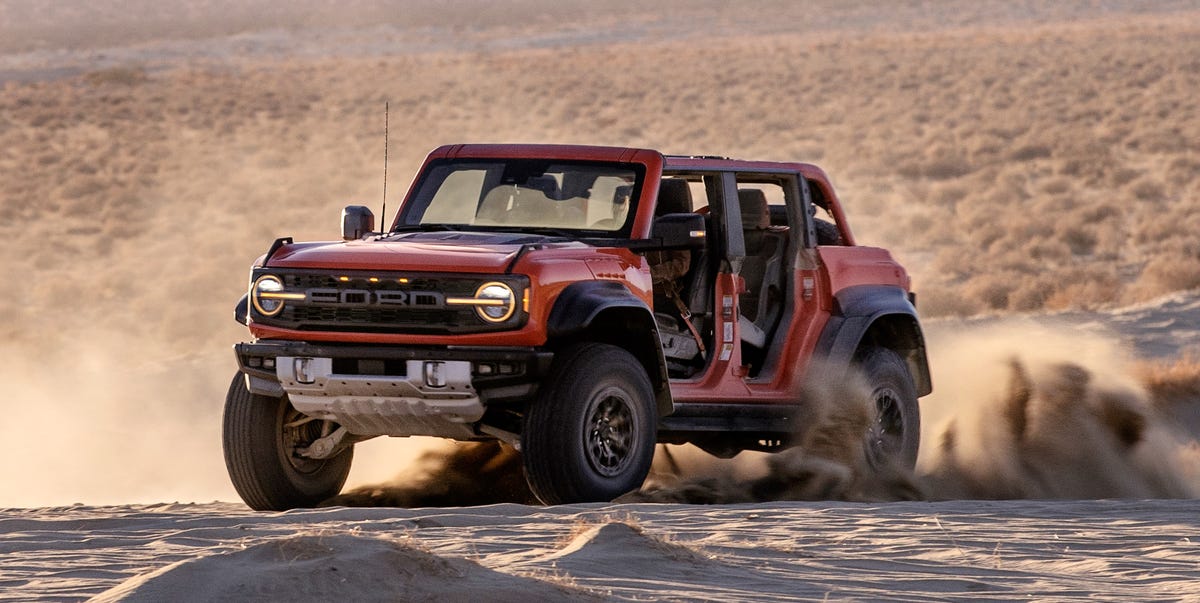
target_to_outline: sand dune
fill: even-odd
[[[1195,577],[1199,556],[1195,501],[1107,501],[1062,503],[1029,501],[998,503],[969,502],[864,504],[794,503],[698,507],[683,505],[576,505],[548,508],[502,505],[462,509],[331,509],[260,515],[229,504],[92,507],[0,512],[0,600],[72,599],[103,594],[102,600],[222,600],[219,593],[274,600],[326,600],[320,593],[359,600],[395,600],[409,593],[466,594],[488,588],[501,598],[525,588],[566,600],[596,596],[609,600],[663,599],[724,601],[815,600],[1005,601],[1014,599],[1180,601],[1200,597]]]
[[[92,599],[96,601],[201,601],[304,600],[308,601],[349,600],[384,600],[400,592],[406,600],[439,601],[489,600],[515,603],[532,599],[571,601],[600,599],[578,590],[532,578],[495,571],[463,558],[433,554],[408,537],[390,538],[343,532],[317,532],[264,540],[235,551],[184,560],[128,580]]]

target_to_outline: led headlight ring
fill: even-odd
[[[515,294],[511,287],[505,283],[493,281],[485,283],[479,287],[475,293],[477,304],[475,308],[477,313],[483,320],[494,323],[498,323],[506,321],[512,317],[516,310],[517,302]]]

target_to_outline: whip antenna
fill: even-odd
[[[387,178],[388,152],[388,102],[385,101],[385,126],[384,149],[383,193],[383,201],[380,222],[381,231],[386,232],[386,200]]]

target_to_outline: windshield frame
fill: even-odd
[[[434,228],[441,224],[456,230],[486,232],[531,232],[557,230],[576,238],[599,238],[628,239],[638,214],[638,205],[646,180],[646,166],[639,162],[618,162],[544,157],[534,158],[506,157],[464,157],[460,158],[440,158],[429,162],[414,185],[408,199],[400,209],[390,232],[398,232]],[[557,224],[479,224],[455,222],[424,222],[423,218],[429,210],[437,193],[450,175],[474,166],[494,169],[503,164],[502,176],[511,172],[544,174],[547,168],[577,166],[582,168],[631,172],[634,179],[628,200],[623,222],[615,229],[574,227]],[[485,201],[483,190],[488,188],[486,181],[480,191],[481,198],[476,203],[476,219],[480,208]]]

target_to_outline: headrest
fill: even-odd
[[[663,178],[660,183],[658,199],[654,215],[659,216],[674,213],[687,213],[692,211],[692,200],[689,186],[686,180],[675,178]]]
[[[556,179],[552,176],[545,176],[532,176],[528,178],[524,187],[540,191],[549,199],[558,199],[558,184]]]
[[[613,201],[614,205],[622,205],[627,204],[631,197],[633,186],[631,185],[623,185],[615,187],[613,194]]]
[[[757,189],[739,189],[738,194],[743,230],[750,230],[754,229],[761,230],[769,228],[770,224],[770,210],[764,192]]]

